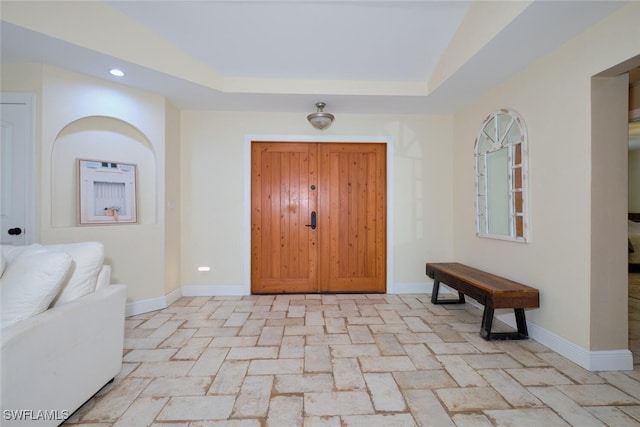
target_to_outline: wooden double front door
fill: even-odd
[[[378,143],[320,143],[252,142],[251,173],[251,283],[252,293],[381,292],[386,292],[386,145]]]

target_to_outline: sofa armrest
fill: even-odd
[[[0,353],[1,358],[0,381],[1,388],[0,399],[2,410],[35,410],[66,411],[70,415],[120,372],[122,364],[126,295],[126,285],[110,285],[64,305],[53,307],[38,315],[15,324],[2,330]],[[38,426],[51,425],[41,421]]]

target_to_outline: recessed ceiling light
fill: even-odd
[[[123,77],[125,74],[122,70],[115,68],[108,71],[114,76],[119,77]]]

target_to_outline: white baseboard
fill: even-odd
[[[249,294],[243,286],[231,285],[224,285],[220,286],[212,285],[186,285],[182,287],[182,296],[244,296]]]
[[[397,283],[390,285],[387,289],[388,293],[393,294],[430,294],[432,289],[432,284],[420,283]]]
[[[165,296],[144,300],[134,302],[126,304],[125,313],[126,317],[133,316],[163,309],[179,299],[182,295],[181,289],[179,288]]]
[[[168,305],[166,296],[163,296],[150,299],[132,302],[132,303],[126,303],[125,314],[128,317],[146,313],[166,308]]]
[[[175,302],[182,296],[183,296],[183,293],[181,288],[177,288],[171,292],[166,296],[166,302],[167,306]]]
[[[633,362],[632,353],[627,349],[599,351],[589,351],[533,323],[527,321],[527,326],[530,338],[540,343],[584,368],[590,371],[620,371],[633,370]],[[495,317],[512,327],[516,329],[516,323],[514,313],[505,313]]]
[[[535,324],[528,321],[527,325],[530,338],[540,343],[584,368],[590,371],[612,371],[633,370],[633,362],[632,353],[627,349],[600,351],[589,351]],[[243,296],[249,294],[243,286],[185,285],[165,296],[129,303],[126,307],[126,316],[130,316],[163,309],[183,296]],[[389,294],[430,294],[432,290],[432,283],[397,283],[388,287]],[[496,318],[515,329],[516,325],[514,313],[497,314]],[[482,310],[483,306],[469,297],[466,301]],[[439,290],[443,293],[453,293],[453,291],[443,285]]]

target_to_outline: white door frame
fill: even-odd
[[[34,243],[37,234],[36,223],[36,214],[35,210],[36,204],[36,186],[35,167],[36,145],[36,95],[32,93],[17,93],[0,93],[0,103],[15,104],[25,104],[27,108],[28,134],[28,138],[27,142],[28,146],[27,153],[28,159],[25,166],[26,181],[27,194],[25,198],[25,244]]]

